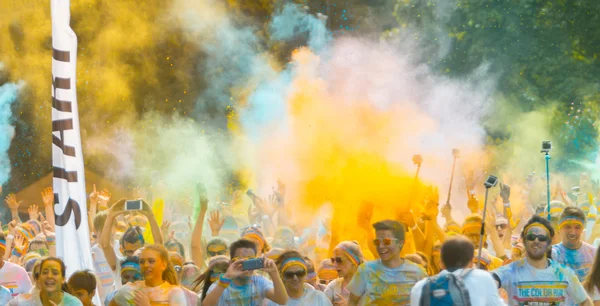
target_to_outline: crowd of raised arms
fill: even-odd
[[[525,209],[517,217],[511,210],[511,197],[525,197],[527,190],[512,194],[509,186],[501,184],[499,199],[504,204],[502,213],[489,208],[485,214],[482,203],[471,192],[466,206],[470,212],[462,221],[452,219],[460,203],[440,205],[436,191],[421,205],[387,219],[373,220],[373,204],[365,203],[356,217],[357,240],[340,241],[330,218],[315,218],[313,229],[293,226],[285,211],[285,186],[281,183],[267,200],[249,191],[236,191],[233,197],[248,197],[252,203],[242,215],[234,211],[231,204],[217,201],[210,203],[203,188],[198,187],[199,212],[195,218],[176,213],[159,217],[155,207],[142,200],[141,210],[126,210],[125,200],[111,201],[111,192],[94,190],[89,196],[88,212],[93,268],[66,275],[66,262],[56,256],[53,190],[47,187],[40,196],[44,206],[28,205],[29,220],[21,220],[18,207],[27,207],[12,193],[4,198],[13,218],[0,230],[0,305],[330,305],[600,305],[600,257],[596,254],[600,239],[600,222],[596,222],[598,190],[588,180],[576,196],[556,191],[548,209]]]

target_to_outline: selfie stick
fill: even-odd
[[[452,170],[450,183],[448,193],[446,205],[450,206],[451,188],[452,190],[453,180],[454,174],[456,161],[458,157],[458,153],[456,154],[453,154],[453,165]],[[452,152],[454,153],[454,151]]]
[[[551,158],[548,150],[545,152],[546,170],[547,190],[547,217],[550,222],[551,217],[550,214],[550,184],[549,165],[549,161]]]
[[[490,188],[496,186],[498,181],[497,177],[490,175],[484,184],[484,185],[486,189],[485,196],[483,213],[481,230],[480,235],[479,251],[479,255],[478,268],[481,269],[482,252],[484,233],[485,235],[485,223],[487,206],[488,198],[488,193]],[[492,184],[488,183],[488,182],[493,179],[494,183]]]

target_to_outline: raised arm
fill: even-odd
[[[5,202],[9,209],[10,209],[11,215],[11,219],[14,220],[20,220],[18,213],[18,209],[19,207],[22,203],[22,201],[17,201],[16,195],[11,193],[5,198]]]
[[[200,211],[196,220],[193,230],[191,238],[191,258],[198,266],[202,266],[203,259],[202,239],[204,224],[204,222],[208,207],[208,199],[204,192],[199,192]]]
[[[116,271],[117,259],[115,252],[111,244],[112,229],[116,218],[118,215],[124,212],[125,199],[121,199],[108,210],[108,215],[103,229],[101,234],[100,241],[100,245],[106,258],[107,262],[113,271]]]
[[[142,201],[143,203],[143,208],[140,212],[146,216],[147,217],[150,224],[151,230],[153,237],[154,243],[157,244],[163,245],[164,243],[163,238],[159,224],[158,224],[150,205],[144,201]]]
[[[41,193],[45,211],[46,217],[46,219],[51,227],[54,229],[55,227],[54,201],[54,195],[52,187],[47,187]]]

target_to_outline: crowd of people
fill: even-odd
[[[524,210],[518,217],[512,214],[510,186],[500,185],[500,196],[504,208],[502,213],[484,213],[480,202],[471,193],[467,205],[470,212],[461,223],[453,219],[453,207],[447,204],[440,206],[437,197],[430,197],[421,205],[388,219],[371,220],[373,205],[361,206],[357,226],[366,235],[364,241],[337,241],[329,218],[313,230],[291,227],[285,212],[285,189],[281,185],[267,201],[250,191],[246,193],[252,203],[243,219],[232,212],[231,205],[223,202],[213,203],[211,212],[204,188],[198,188],[199,210],[195,222],[175,214],[168,220],[158,215],[155,206],[142,201],[141,209],[127,211],[124,199],[111,203],[109,191],[93,191],[89,196],[88,214],[93,268],[66,275],[67,262],[57,257],[53,191],[48,187],[42,194],[43,214],[35,204],[28,207],[29,220],[20,220],[19,207],[25,206],[11,193],[5,200],[13,219],[0,230],[0,305],[220,305],[503,305],[600,305],[600,258],[597,247],[600,240],[600,222],[596,222],[597,208],[593,201],[595,193],[592,189],[581,192],[585,200],[559,193],[551,203],[550,210]]]

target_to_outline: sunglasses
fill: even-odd
[[[395,238],[384,238],[382,239],[374,239],[373,241],[375,245],[375,246],[379,246],[382,242],[384,244],[382,245],[388,246],[392,244],[392,241],[399,241],[399,239]]]
[[[210,251],[207,252],[210,257],[212,257],[220,255],[225,255],[227,251],[228,250],[221,250],[223,251],[218,251],[214,252]]]
[[[330,281],[326,280],[319,280],[319,283],[325,285],[329,284]]]
[[[335,263],[342,264],[343,262],[343,261],[341,257],[333,257],[332,259],[331,257],[331,261],[334,265]]]
[[[545,242],[549,240],[549,237],[545,235],[539,235],[531,234],[527,234],[525,238],[526,238],[527,241],[535,241],[536,237],[540,242]]]
[[[307,275],[306,270],[301,270],[299,271],[293,272],[289,271],[284,273],[284,278],[289,279],[293,279],[295,275],[297,278],[301,278]]]
[[[504,229],[508,228],[508,225],[506,224],[502,224],[500,225],[496,225],[496,228],[499,229]]]

